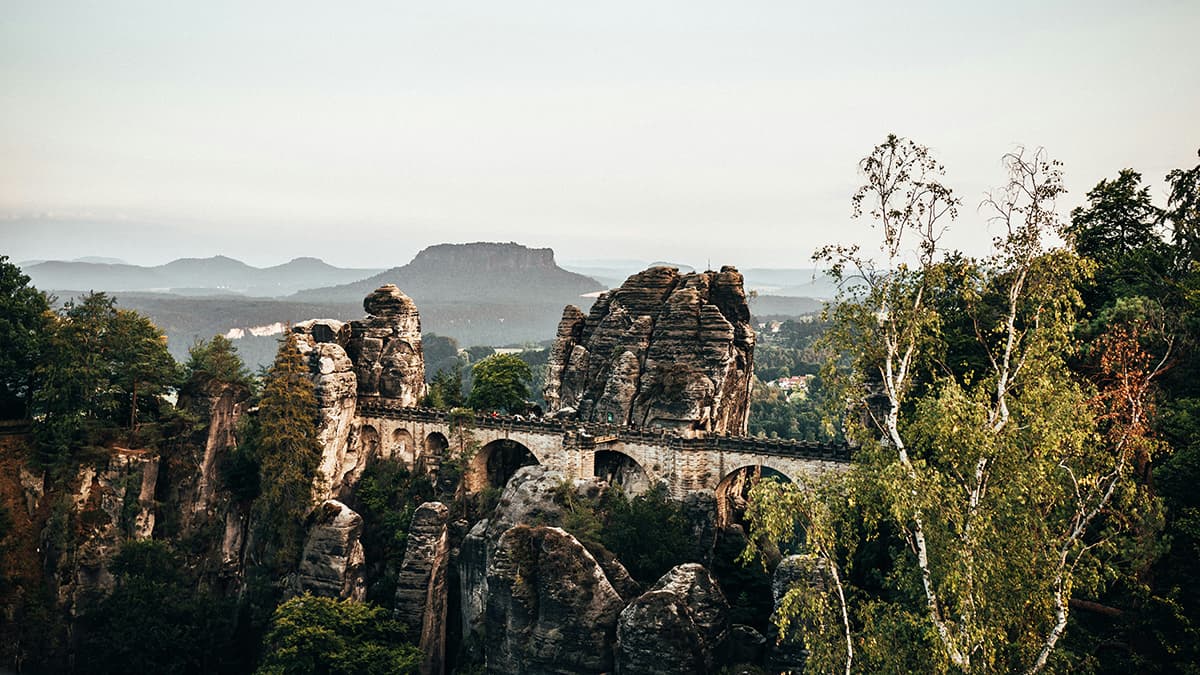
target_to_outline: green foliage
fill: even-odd
[[[186,364],[185,388],[197,392],[211,393],[213,389],[223,386],[233,386],[248,392],[252,390],[253,381],[251,376],[232,341],[221,335],[216,335],[211,340],[205,341],[197,339],[189,349],[189,358]]]
[[[35,411],[40,414],[35,430],[41,464],[50,467],[62,466],[80,446],[95,444],[109,431],[125,427],[130,445],[150,445],[159,432],[153,424],[170,412],[170,406],[160,396],[178,381],[178,367],[167,351],[164,336],[150,321],[136,312],[116,308],[114,300],[102,293],[84,295],[78,303],[68,302],[50,323],[42,359],[36,370],[38,388],[33,397]]]
[[[463,406],[465,402],[462,389],[462,372],[460,364],[455,363],[450,370],[439,370],[428,385],[427,392],[421,403],[422,406],[446,410]]]
[[[8,257],[0,255],[0,419],[24,418],[29,415],[34,387],[34,371],[42,353],[49,316],[49,303],[46,296],[30,285],[30,279],[16,266],[10,263]]]
[[[1113,181],[1103,180],[1087,193],[1088,204],[1074,209],[1066,233],[1075,253],[1099,263],[1094,282],[1084,290],[1088,307],[1100,308],[1113,302],[1116,298],[1137,294],[1160,295],[1152,290],[1162,289],[1171,264],[1169,249],[1159,235],[1158,226],[1164,214],[1152,204],[1149,187],[1141,184],[1141,173],[1125,168]]]
[[[867,181],[854,198],[855,215],[870,214],[881,236],[880,261],[853,247],[833,246],[821,251],[837,279],[862,281],[830,311],[829,353],[837,355],[822,371],[824,381],[852,407],[843,422],[859,445],[854,466],[842,476],[811,477],[801,491],[763,481],[752,494],[752,552],[764,541],[784,542],[801,528],[816,583],[790,591],[776,621],[800,628],[820,670],[907,671],[915,666],[927,672],[1038,671],[1072,661],[1059,644],[1067,626],[1071,597],[1101,592],[1123,573],[1118,553],[1155,528],[1157,503],[1136,478],[1135,466],[1159,450],[1144,426],[1155,368],[1136,330],[1108,330],[1091,344],[1096,373],[1086,382],[1068,367],[1082,355],[1073,330],[1091,265],[1068,252],[1048,250],[1042,242],[1064,232],[1053,205],[1063,190],[1059,166],[1039,153],[1016,152],[1004,157],[1010,180],[983,202],[1000,234],[991,255],[979,261],[939,251],[938,237],[960,202],[941,181],[942,168],[922,146],[891,136],[859,165]],[[1144,212],[1137,212],[1118,237],[1094,236],[1095,245],[1129,247],[1146,234]],[[1136,176],[1126,176],[1116,192],[1139,201]],[[1099,219],[1074,234],[1078,240],[1099,233]],[[889,551],[872,572],[856,565]]]
[[[853,661],[853,630],[850,621],[847,587],[841,571],[853,556],[855,540],[840,535],[853,525],[849,484],[837,475],[807,477],[800,485],[769,479],[759,480],[751,490],[746,518],[751,524],[750,536],[742,560],[748,563],[762,555],[761,543],[791,542],[802,531],[802,551],[811,569],[811,583],[800,583],[786,590],[775,618],[781,635],[799,634],[808,651],[806,666],[816,672],[832,672]]]
[[[362,540],[368,564],[375,568],[375,581],[368,587],[368,600],[385,604],[393,602],[395,594],[395,572],[403,561],[407,544],[407,535],[414,512],[421,504],[434,499],[434,488],[427,477],[415,475],[399,462],[382,461],[369,464],[354,493],[356,510],[364,520]]]
[[[377,606],[305,595],[287,601],[276,609],[266,641],[266,649],[262,664],[257,672],[263,675],[355,674],[378,674],[415,673],[419,664],[420,651],[401,641],[402,627],[389,617],[388,610]]]
[[[528,384],[532,377],[532,372],[528,364],[514,354],[494,354],[476,363],[473,368],[473,386],[467,400],[467,405],[477,410],[492,410],[518,413],[524,411],[529,394]]]
[[[600,542],[620,559],[633,578],[643,583],[652,583],[676,565],[689,561],[688,556],[693,548],[692,535],[680,503],[669,498],[665,485],[657,484],[646,492],[630,499],[619,489],[610,490],[605,497],[603,509],[606,513],[605,523],[600,535]]]
[[[313,505],[313,484],[317,478],[320,453],[316,425],[317,406],[313,384],[309,378],[308,370],[293,335],[289,334],[282,343],[275,361],[265,378],[258,412],[257,433],[248,441],[259,466],[260,493],[253,505],[252,514],[263,559],[277,573],[283,574],[298,558],[303,537],[304,519]]]
[[[748,430],[750,435],[802,440],[830,442],[842,440],[840,427],[836,422],[836,411],[831,410],[831,406],[835,401],[825,389],[819,374],[810,377],[808,393],[804,395],[794,394],[790,397],[782,390],[766,386],[760,382],[755,381],[751,394]]]
[[[85,613],[80,622],[81,639],[79,653],[86,656],[86,671],[96,673],[208,673],[228,671],[233,625],[231,603],[192,588],[181,572],[181,561],[165,543],[154,541],[132,541],[126,543],[110,565],[117,582],[113,592]]]

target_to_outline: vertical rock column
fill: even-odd
[[[449,542],[447,526],[449,509],[441,502],[427,502],[418,507],[412,519],[404,559],[398,574],[394,616],[405,625],[409,639],[421,649],[423,656],[420,672],[424,675],[439,675],[444,671],[446,642],[447,600],[447,575],[449,555]]]
[[[377,396],[401,406],[416,406],[424,394],[425,388],[420,319],[415,303],[393,284],[386,284],[364,298],[364,308],[369,315],[366,319],[351,321],[346,351],[353,362],[360,396]]]
[[[549,359],[544,394],[551,412],[571,415],[581,420],[669,428],[681,432],[746,433],[755,340],[741,274],[732,266],[719,271],[681,275],[676,268],[655,267],[629,277],[621,287],[599,297],[586,317],[573,305],[565,309]]]

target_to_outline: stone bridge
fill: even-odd
[[[359,442],[369,455],[375,450],[415,467],[438,468],[444,460],[469,453],[463,476],[468,491],[502,486],[520,466],[537,463],[574,478],[601,477],[623,485],[628,492],[637,493],[661,481],[673,497],[680,498],[691,492],[713,492],[720,503],[745,490],[749,477],[774,474],[794,481],[806,474],[844,467],[851,457],[848,446],[799,441],[719,436],[684,437],[661,430],[637,429],[624,426],[477,414],[455,421],[449,411],[401,406],[381,399],[363,397],[358,400]]]

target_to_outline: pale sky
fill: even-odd
[[[985,189],[1003,180],[999,157],[1016,145],[1043,146],[1064,164],[1070,195],[1064,214],[1099,180],[1129,166],[1143,171],[1161,202],[1166,171],[1196,165],[1200,138],[1200,4],[1197,0],[972,2],[624,1],[248,2],[0,0],[0,251],[16,260],[96,255],[155,265],[177,257],[225,254],[262,266],[309,254],[342,266],[385,267],[402,264],[427,244],[483,240],[552,246],[560,259],[627,258],[717,265],[803,267],[822,242],[868,240],[864,224],[849,221],[857,161],[890,131],[931,146],[948,169],[947,179],[968,205],[947,241],[975,253],[990,237],[975,207]]]

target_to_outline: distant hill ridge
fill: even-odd
[[[308,302],[358,302],[371,291],[386,283],[393,283],[414,299],[424,312],[427,305],[438,302],[473,303],[486,300],[523,305],[531,302],[555,304],[573,302],[581,295],[604,289],[600,283],[589,277],[562,269],[556,264],[553,250],[549,248],[531,248],[515,243],[474,242],[465,244],[439,244],[423,249],[409,263],[352,283],[298,292],[292,298]]]
[[[77,261],[47,261],[29,265],[23,269],[37,287],[49,290],[161,291],[186,288],[188,294],[195,294],[204,289],[270,297],[288,295],[304,288],[345,283],[377,273],[379,269],[338,268],[313,257],[300,257],[283,264],[262,268],[254,267],[230,257],[219,255],[207,258],[181,258],[159,266],[139,266],[130,264]]]

